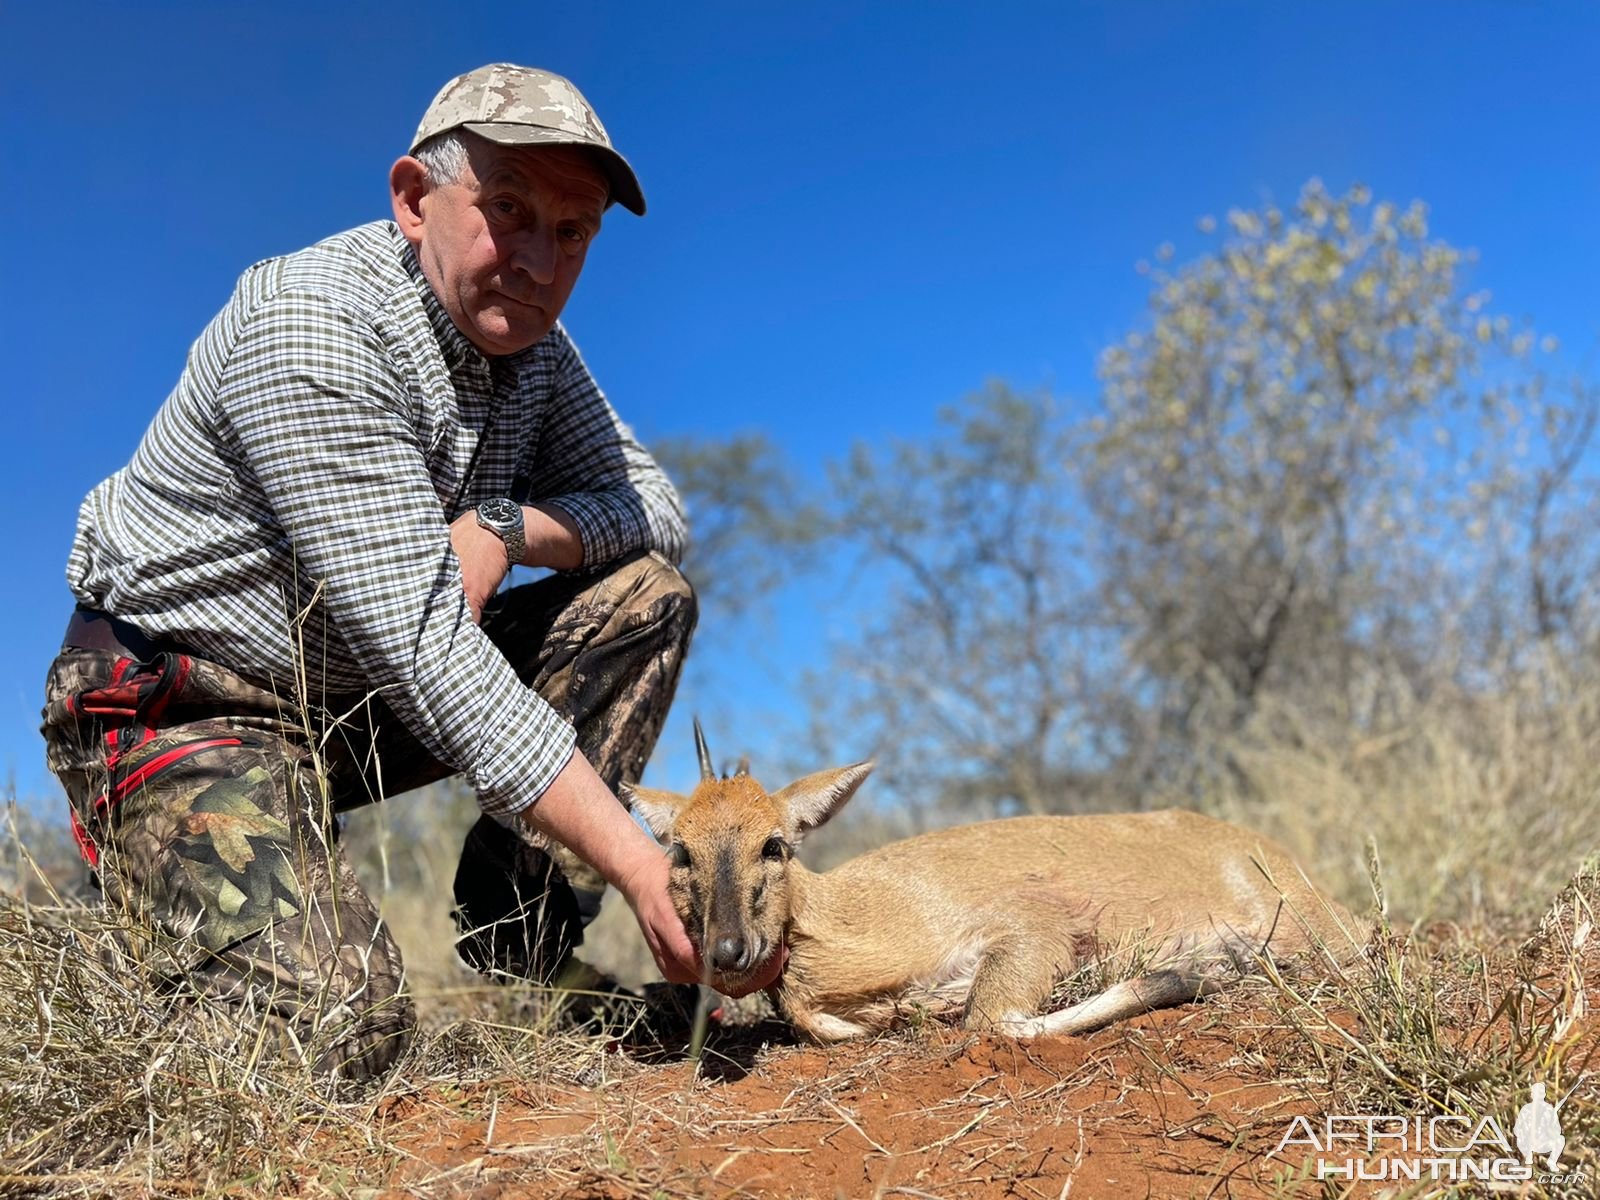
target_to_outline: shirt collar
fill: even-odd
[[[484,368],[488,365],[486,357],[462,334],[443,307],[422,270],[414,248],[400,233],[397,226],[391,224],[391,229],[398,246],[401,262],[411,279],[421,301],[449,369],[468,364]]]
[[[444,308],[422,270],[414,248],[400,233],[397,226],[391,223],[391,230],[400,250],[401,260],[417,291],[443,353],[448,368],[452,370],[464,365],[485,371],[498,364],[515,368],[533,356],[539,344],[511,355],[488,357],[461,332]]]

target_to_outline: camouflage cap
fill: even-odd
[[[411,145],[412,152],[426,140],[459,127],[503,145],[576,145],[590,148],[611,182],[611,198],[639,216],[645,213],[645,201],[632,167],[612,146],[606,130],[584,96],[564,77],[544,70],[502,63],[483,66],[452,79],[437,95],[425,113]]]

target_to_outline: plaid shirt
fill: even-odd
[[[380,221],[251,268],[193,347],[184,371],[128,465],[92,490],[81,508],[67,578],[77,599],[294,694],[378,693],[433,756],[467,775],[485,811],[503,819],[531,805],[570,758],[574,730],[519,681],[505,659],[471,620],[447,522],[488,497],[548,502],[570,514],[582,533],[586,568],[647,547],[678,560],[685,531],[679,501],[669,481],[611,409],[560,325],[527,352],[488,360],[456,329],[423,276],[414,253],[392,223]]]

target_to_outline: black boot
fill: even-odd
[[[542,851],[531,846],[487,816],[482,816],[467,834],[454,882],[455,908],[452,915],[461,934],[456,946],[459,954],[470,966],[489,976],[509,976],[546,984],[555,979],[581,941],[584,918],[578,899],[558,866]]]

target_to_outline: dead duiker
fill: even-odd
[[[670,847],[672,899],[710,967],[731,984],[748,977],[785,943],[791,959],[772,993],[784,1017],[817,1041],[831,1041],[881,1030],[912,1012],[959,1012],[964,1026],[1020,1035],[1085,1032],[1141,1011],[1194,1000],[1267,956],[1327,962],[1351,959],[1366,941],[1367,925],[1319,893],[1282,848],[1238,826],[1185,811],[1005,819],[952,827],[887,845],[822,874],[809,871],[793,857],[800,840],[840,808],[868,776],[870,762],[818,772],[769,795],[747,772],[716,778],[697,723],[702,780],[689,797],[640,787],[632,791],[633,808]],[[1054,986],[1090,956],[1107,951],[1135,956],[1141,972],[1076,1005],[1039,1015]]]

